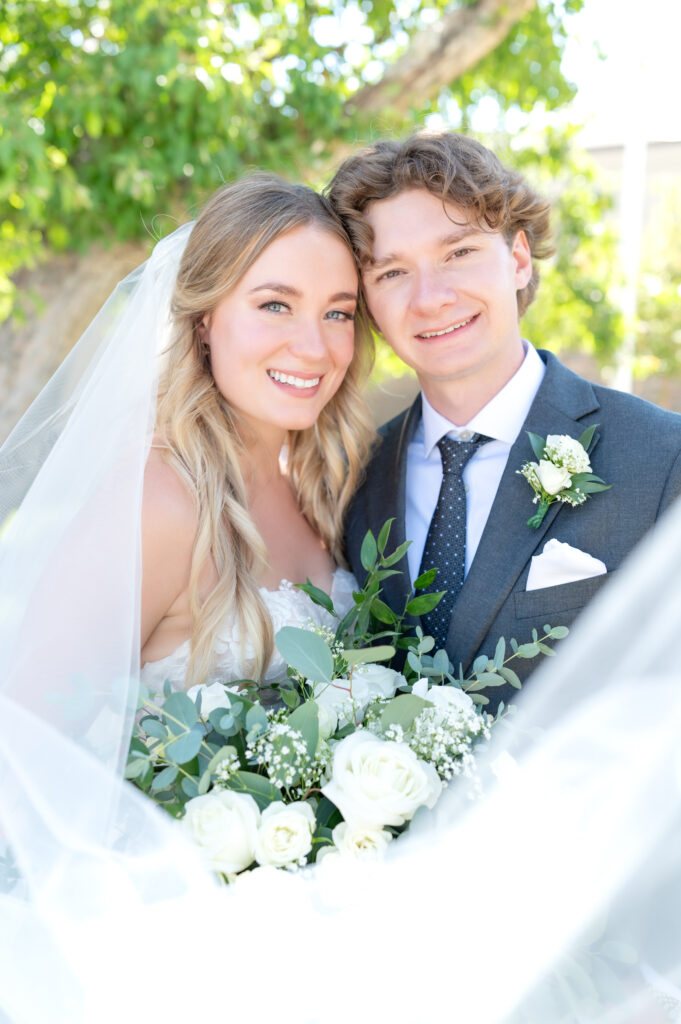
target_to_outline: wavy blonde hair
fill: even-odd
[[[193,551],[189,587],[192,627],[191,650],[186,686],[205,681],[214,669],[215,635],[227,616],[236,615],[243,651],[248,637],[255,653],[248,672],[258,680],[273,653],[273,625],[257,584],[258,573],[267,562],[267,551],[250,514],[240,462],[246,451],[245,423],[216,387],[199,327],[267,247],[280,236],[300,226],[315,225],[337,237],[352,251],[346,232],[327,200],[305,186],[292,185],[272,175],[256,174],[219,190],[210,200],[194,225],[181,261],[171,304],[173,331],[159,385],[156,428],[163,441],[165,458],[179,473],[192,491],[198,513],[198,528]],[[343,382],[312,428],[290,433],[287,440],[287,469],[300,510],[338,563],[342,563],[342,532],[345,511],[363,470],[374,434],[371,419],[361,391],[374,352],[362,299],[356,321],[354,356]],[[218,582],[206,599],[200,600],[198,588],[200,572],[211,556],[218,571]]]

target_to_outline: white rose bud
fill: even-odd
[[[403,675],[384,665],[373,663],[358,665],[353,672],[352,683],[353,697],[365,705],[377,698],[389,698],[393,697],[399,685],[403,685],[406,681]]]
[[[206,794],[189,800],[185,807],[185,816],[180,823],[201,850],[205,860],[212,870],[226,874],[242,871],[253,862],[255,855],[255,842],[261,814],[253,798],[249,795],[228,790],[213,790]]]
[[[564,488],[568,487],[572,484],[572,479],[570,473],[565,468],[558,466],[547,460],[540,460],[537,470],[537,475],[544,491],[550,495],[555,495]]]
[[[321,742],[330,738],[336,730],[338,723],[338,716],[335,710],[325,704],[315,701],[318,711],[318,718],[319,740]]]
[[[412,686],[412,693],[428,701],[442,711],[449,711],[457,709],[467,713],[474,713],[475,705],[470,696],[459,687],[448,685],[439,685],[429,686],[426,679],[420,679]]]
[[[342,855],[358,858],[377,858],[381,856],[392,839],[392,834],[381,828],[357,827],[353,828],[346,822],[342,822],[333,829],[332,836],[335,846]]]
[[[340,728],[355,720],[355,714],[359,710],[350,694],[350,682],[346,679],[339,678],[330,683],[313,683],[308,680],[307,684],[313,688],[314,700],[320,708],[320,731],[323,709],[336,716],[336,728]]]
[[[316,825],[315,813],[309,803],[300,801],[287,804],[277,801],[266,807],[262,813],[260,827],[256,838],[255,855],[258,864],[282,867],[297,862],[306,857],[312,847],[312,838]]]
[[[338,808],[346,821],[353,826],[381,827],[385,825],[399,826],[410,820],[419,806],[433,807],[441,792],[442,784],[433,766],[419,759],[406,744],[379,739],[367,731],[359,730],[339,742],[334,751],[331,781],[321,790]]]

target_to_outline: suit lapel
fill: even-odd
[[[381,487],[373,488],[374,498],[371,520],[377,532],[386,519],[394,516],[387,550],[392,551],[407,540],[405,533],[406,485],[407,450],[421,417],[421,398],[419,394],[403,419],[399,430],[384,440],[385,449],[382,455],[382,472]],[[404,606],[405,596],[412,588],[406,556],[395,568],[401,570],[401,574],[388,577],[382,584],[382,598],[390,607],[400,611]]]
[[[551,353],[540,353],[547,365],[544,377],[523,427],[511,450],[492,508],[472,564],[454,608],[450,625],[448,647],[455,669],[461,661],[465,670],[485,639],[491,625],[533,556],[542,545],[545,535],[563,507],[559,502],[553,503],[539,528],[534,529],[525,525],[535,509],[532,491],[526,480],[517,473],[523,462],[535,459],[526,432],[530,431],[544,437],[550,434],[566,434],[577,438],[585,427],[578,420],[600,408],[591,384],[566,369]],[[591,452],[599,439],[597,432],[590,447]],[[496,644],[497,636],[490,640]]]

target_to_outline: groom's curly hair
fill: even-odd
[[[517,295],[519,315],[523,314],[535,297],[540,275],[535,261],[550,256],[554,251],[550,236],[550,203],[535,192],[522,175],[504,165],[494,153],[472,138],[452,132],[418,131],[403,141],[386,139],[377,141],[344,161],[325,191],[342,220],[352,240],[356,257],[361,267],[370,266],[373,258],[373,231],[365,219],[365,212],[370,203],[390,198],[406,190],[425,189],[438,197],[467,211],[475,223],[501,233],[510,246],[518,231],[524,231],[531,251],[533,271],[531,280]]]

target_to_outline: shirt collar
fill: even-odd
[[[435,410],[422,392],[422,410],[423,440],[427,459],[441,438],[445,436],[460,440],[468,440],[471,433],[480,433],[511,446],[518,436],[528,414],[544,375],[545,365],[534,347],[524,340],[525,356],[520,367],[506,384],[466,425],[456,426]]]

